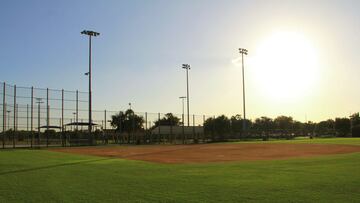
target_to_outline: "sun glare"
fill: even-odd
[[[299,33],[293,32],[278,32],[273,34],[262,42],[257,48],[252,59],[252,70],[256,79],[257,87],[261,89],[269,98],[279,100],[290,100],[302,98],[312,91],[318,77],[318,70],[316,50],[309,40]]]

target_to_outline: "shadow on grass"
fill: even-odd
[[[37,167],[24,169],[14,170],[10,171],[0,172],[0,176],[2,175],[13,174],[27,172],[35,171],[44,169],[48,169],[60,167],[67,166],[79,165],[81,164],[97,162],[102,161],[108,160],[110,159],[103,158],[102,159],[90,160],[81,161],[68,163],[64,163],[52,165]]]

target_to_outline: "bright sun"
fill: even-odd
[[[257,48],[251,60],[251,67],[255,77],[257,86],[267,94],[270,98],[278,100],[291,100],[304,97],[307,93],[311,92],[317,81],[318,75],[318,68],[316,50],[311,43],[301,34],[294,32],[276,32],[262,42]]]

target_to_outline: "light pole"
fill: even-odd
[[[242,74],[243,90],[243,115],[244,113],[243,118],[244,116],[243,121],[243,130],[245,133],[246,127],[246,118],[245,101],[245,84],[244,67],[244,54],[246,55],[248,54],[248,50],[243,48],[239,48],[239,53],[241,54],[242,58]]]
[[[178,98],[182,100],[182,123],[184,127],[184,99],[188,98],[186,96],[182,96]]]
[[[186,96],[187,100],[187,120],[188,126],[190,126],[189,117],[190,116],[189,111],[189,89],[188,76],[188,72],[190,69],[190,65],[188,64],[182,64],[182,68],[185,69],[186,69],[186,74],[187,90],[187,98]]]
[[[40,104],[44,103],[41,98],[36,98],[37,101],[36,102],[38,105],[38,146],[40,146]]]
[[[91,81],[92,76],[91,67],[91,42],[92,36],[96,37],[96,36],[100,35],[100,33],[92,31],[85,30],[80,33],[89,36],[89,72],[85,73],[89,78],[89,121],[88,125],[89,137],[90,144],[94,144],[92,142],[92,137],[91,133],[92,129],[92,98]]]
[[[129,109],[132,110],[131,103],[129,103]]]

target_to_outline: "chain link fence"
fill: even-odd
[[[25,87],[7,84],[4,82],[0,82],[0,124],[0,135],[2,148],[17,148],[63,146],[95,145],[116,143],[121,144],[136,144],[169,143],[175,144],[207,142],[209,139],[204,132],[203,125],[205,121],[210,116],[200,115],[189,115],[189,123],[186,115],[178,114],[171,114],[140,112],[135,112],[131,110],[122,111],[104,110],[92,110],[92,123],[88,119],[89,113],[88,92],[62,90],[45,88]],[[92,133],[87,130],[91,125]]]

